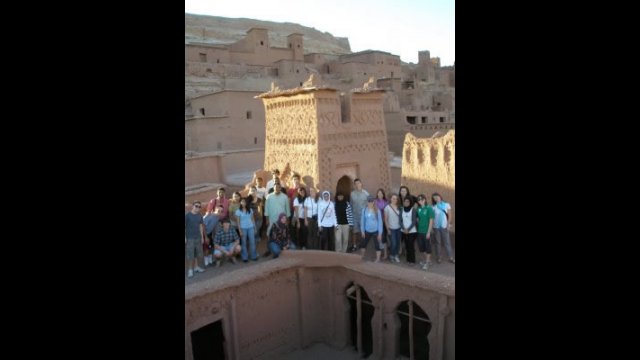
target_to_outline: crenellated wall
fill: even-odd
[[[356,91],[340,96],[335,89],[300,88],[285,91],[279,94],[266,93],[259,96],[263,99],[265,107],[266,129],[264,169],[289,169],[301,175],[305,185],[332,190],[343,176],[348,176],[351,181],[357,177],[362,179],[366,189],[372,192],[377,188],[390,189],[390,177],[387,138],[382,105],[383,90],[363,91]]]
[[[443,135],[430,138],[418,138],[408,132],[405,138],[402,154],[402,184],[408,186],[412,194],[416,195],[423,193],[430,199],[431,193],[438,192],[444,200],[451,204],[453,220],[455,216],[455,130],[449,130]],[[451,222],[455,225],[455,220]]]

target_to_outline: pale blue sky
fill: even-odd
[[[270,0],[185,0],[185,12],[196,14],[219,16],[234,18],[248,18],[280,22],[293,22],[341,37],[348,37],[353,52],[370,49],[385,51],[400,56],[402,61],[417,63],[418,51],[429,50],[432,57],[440,57],[442,66],[453,65],[455,58],[455,0]]]

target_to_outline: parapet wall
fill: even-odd
[[[435,135],[430,138],[418,138],[410,133],[406,133],[402,154],[402,184],[408,187],[413,195],[424,193],[429,198],[432,193],[438,192],[444,200],[451,204],[453,217],[455,213],[455,130],[450,130],[441,136]]]
[[[298,349],[304,349],[318,342],[340,349],[350,345],[350,306],[345,292],[351,284],[357,284],[369,295],[374,311],[371,321],[373,348],[371,359],[396,359],[400,332],[400,321],[396,310],[401,302],[411,300],[426,312],[432,325],[428,336],[430,359],[455,359],[455,280],[440,275],[401,268],[388,264],[377,264],[365,262],[357,255],[310,250],[286,252],[278,259],[238,270],[185,287],[185,359],[192,360],[191,333],[208,324],[221,320],[226,346],[226,357],[232,359],[275,359]]]

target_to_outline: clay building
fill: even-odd
[[[455,216],[455,129],[445,132],[437,133],[431,138],[419,138],[408,132],[406,136],[402,153],[402,171],[401,178],[402,184],[408,186],[413,194],[423,193],[429,197],[434,192],[441,194],[444,200],[451,204],[453,219]],[[456,226],[454,221],[452,225]]]
[[[263,106],[253,98],[260,92],[235,90],[224,90],[193,98],[190,102],[190,111],[185,120],[185,151],[205,152],[225,150],[238,150],[264,147],[265,119]]]
[[[403,358],[441,360],[455,360],[455,279],[437,274],[404,269],[390,264],[377,264],[362,261],[358,255],[309,250],[285,252],[280,258],[244,268],[185,287],[185,360],[191,360],[208,351],[226,359],[279,359],[298,349],[305,349],[317,343],[323,343],[335,349],[356,349],[361,356],[371,359],[390,359]]]
[[[229,132],[240,133],[246,131],[242,123],[229,120],[227,125],[219,126],[229,131],[211,131],[212,119],[221,113],[203,115],[211,118],[206,121],[193,119],[203,116],[197,112],[203,107],[192,102],[220,102],[220,107],[225,106],[226,98],[219,96],[197,100],[203,92],[235,89],[262,92],[267,91],[272,81],[282,88],[300,87],[311,74],[322,75],[325,85],[344,93],[373,76],[379,81],[377,86],[386,90],[383,103],[384,116],[388,137],[388,148],[396,154],[400,154],[405,134],[410,131],[420,137],[429,136],[438,131],[455,128],[455,67],[441,67],[439,58],[431,56],[429,51],[419,51],[417,64],[402,63],[400,57],[383,51],[369,50],[347,54],[305,53],[303,34],[293,32],[287,36],[283,47],[271,46],[268,28],[254,27],[247,30],[245,38],[229,43],[200,43],[190,40],[185,45],[185,74],[203,79],[191,84],[186,99],[186,131],[190,133],[186,142],[186,151],[209,151],[230,148],[224,144],[228,138]],[[262,144],[260,136],[255,144],[243,140],[233,149]],[[238,104],[237,112],[247,111],[247,104]],[[219,116],[216,123],[223,124]],[[256,135],[247,137],[250,141]]]
[[[299,174],[306,185],[315,186],[321,190],[328,189],[333,193],[339,188],[348,195],[355,177],[362,179],[365,188],[371,192],[378,188],[390,189],[390,176],[387,141],[382,106],[383,90],[375,88],[373,82],[366,84],[363,88],[351,90],[347,93],[339,93],[336,89],[320,86],[318,77],[312,76],[302,87],[286,90],[274,89],[258,96],[264,103],[266,123],[264,170],[288,168]]]

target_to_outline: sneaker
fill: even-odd
[[[192,278],[193,276],[193,270],[189,269],[188,272],[187,276],[188,278]]]
[[[426,270],[428,270],[428,264],[426,263],[425,262],[422,266],[422,270],[428,271]]]
[[[395,256],[394,260],[396,263],[400,263],[400,261],[399,256]]]
[[[421,261],[418,263],[422,266],[426,264],[426,262],[425,261]]]
[[[210,263],[209,264],[209,260],[208,256],[205,256],[204,259],[204,265],[205,267],[209,265]]]
[[[197,267],[193,270],[198,273],[203,273],[205,270],[203,268]]]

